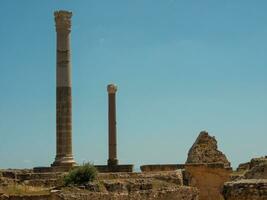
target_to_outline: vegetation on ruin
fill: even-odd
[[[80,185],[85,184],[89,182],[91,182],[95,180],[97,176],[97,169],[90,163],[86,163],[81,166],[77,167],[76,167],[67,174],[64,178],[64,184],[65,186],[72,185]]]

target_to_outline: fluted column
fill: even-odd
[[[56,66],[56,82],[57,86],[56,91],[56,147],[56,157],[54,162],[51,166],[73,166],[75,163],[72,152],[72,92],[71,69],[71,54],[70,43],[71,21],[72,13],[67,11],[56,11],[54,14],[55,18],[55,22],[57,37],[57,50],[56,55],[57,59]]]
[[[109,153],[108,166],[113,166],[118,164],[117,155],[117,144],[116,139],[117,141],[116,124],[116,96],[117,86],[113,84],[109,84],[107,87],[108,95],[108,119],[109,137]]]

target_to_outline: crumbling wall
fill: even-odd
[[[195,187],[199,189],[199,200],[223,200],[223,197],[221,193],[223,186],[225,182],[230,180],[230,176],[232,172],[231,168],[225,168],[223,164],[221,163],[217,163],[219,164],[213,163],[215,164],[189,164],[185,165],[185,177],[186,181],[190,186]]]
[[[56,193],[52,195],[52,200],[78,200],[76,199],[89,200],[97,199],[106,200],[198,200],[198,192],[196,188],[182,186],[180,187],[175,189],[157,190],[137,191],[129,193],[125,192],[115,193],[70,193],[67,192],[63,193]]]
[[[236,170],[239,172],[243,172],[238,180],[225,183],[223,191],[223,193],[225,200],[267,200],[267,157],[261,157],[259,158],[255,158],[251,159],[251,161],[245,165],[240,165],[240,167]],[[245,166],[245,167],[242,168],[242,166]]]
[[[24,196],[14,195],[10,196],[4,195],[0,195],[0,200],[198,200],[198,192],[196,188],[186,187],[183,186],[175,189],[170,189],[154,191],[150,190],[144,191],[137,191],[129,193],[125,192],[101,193],[103,192],[83,192],[82,190],[74,192],[63,192],[63,191],[50,194],[51,195],[38,195],[30,196],[28,195]]]
[[[267,179],[267,163],[260,163],[259,165],[255,166],[251,169],[247,171],[244,175],[245,179]]]
[[[198,200],[198,189],[193,187],[183,186],[183,179],[181,170],[177,170],[175,171],[167,171],[143,173],[101,173],[98,175],[98,179],[93,182],[73,187],[66,187],[55,185],[52,187],[56,189],[50,190],[50,195],[41,196],[35,195],[30,195],[27,193],[23,196],[13,195],[7,196],[8,192],[2,195],[0,193],[0,200],[88,200],[143,200]],[[63,174],[47,173],[38,173],[18,171],[7,170],[5,174],[6,179],[12,180],[12,177],[16,177],[16,184],[27,184],[31,181],[43,181],[47,179],[51,182],[51,178],[61,179]]]
[[[197,187],[200,193],[198,198],[201,200],[221,200],[224,198],[221,194],[222,189],[225,182],[230,180],[230,176],[233,170],[230,167],[230,163],[222,152],[218,150],[217,142],[215,138],[209,135],[207,131],[202,131],[199,135],[195,142],[188,152],[188,156],[185,167],[184,178],[184,182],[190,186]]]
[[[267,179],[249,179],[245,180],[241,180],[232,182],[226,182],[223,191],[223,195],[225,199],[226,200],[267,200]]]
[[[210,163],[223,163],[226,167],[230,167],[230,163],[222,152],[218,150],[217,142],[215,138],[215,137],[210,136],[207,131],[202,131],[199,135],[192,147],[190,149],[188,153],[188,157],[186,163],[187,164],[191,164]]]

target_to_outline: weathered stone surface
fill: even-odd
[[[76,164],[73,158],[72,149],[72,91],[71,87],[72,83],[71,76],[71,56],[70,41],[71,21],[72,13],[67,11],[61,11],[63,10],[54,12],[57,37],[57,50],[56,75],[57,79],[56,102],[56,122],[57,126],[56,133],[57,138],[56,142],[57,146],[56,151],[56,157],[54,162],[51,166],[66,166],[71,167],[76,165]]]
[[[198,200],[198,192],[196,188],[181,186],[181,187],[169,189],[161,190],[147,190],[131,192],[111,193],[100,193],[80,191],[66,191],[58,193],[53,194],[52,196],[53,200],[75,200],[79,199],[86,200]]]
[[[141,171],[144,172],[161,171],[170,171],[179,169],[183,169],[184,168],[184,164],[153,164],[151,165],[144,165],[140,166]]]
[[[35,173],[31,170],[14,170],[8,169],[10,170],[2,170],[2,179],[0,176],[0,186],[6,186],[13,183],[20,184],[24,183],[22,184],[29,186],[51,187],[62,185],[62,178],[64,175],[64,173],[53,172],[47,173]]]
[[[134,165],[123,165],[118,164],[114,165],[95,165],[96,169],[97,167],[98,172],[103,173],[119,172],[133,172]]]
[[[245,171],[250,169],[250,162],[245,162],[247,163],[243,163],[239,164],[239,165],[236,171],[240,172]]]
[[[126,185],[122,183],[124,182],[116,180],[115,181],[113,180],[105,180],[104,179],[103,184],[108,192],[124,192],[128,189],[126,189]]]
[[[222,152],[218,150],[216,138],[214,137],[209,136],[208,132],[204,131],[202,131],[191,148],[188,153],[188,157],[186,162],[187,164],[196,163],[224,163],[225,167],[230,167],[230,163]]]
[[[106,180],[102,181],[103,184],[108,192],[133,192],[147,190],[152,190],[153,188],[153,179],[131,179],[119,180],[113,179],[115,180]]]
[[[252,168],[247,171],[244,175],[244,178],[247,179],[267,179],[267,159],[265,160],[260,161],[262,162],[253,163],[253,165],[251,161],[251,164]]]
[[[86,184],[85,185],[85,189],[89,190],[87,191],[96,192],[100,192],[100,185],[96,183],[92,183],[90,182]]]
[[[139,173],[135,172],[131,173],[103,173],[99,174],[99,180],[105,180],[118,179],[123,180],[142,179],[151,179],[162,180],[170,183],[174,183],[177,185],[182,185],[183,183],[183,177],[182,172],[181,170],[177,170],[175,171],[165,171],[153,172]]]
[[[233,178],[232,180],[251,179],[266,179],[267,177],[267,158],[265,157],[260,157],[258,158],[254,158],[249,162],[240,164],[236,171],[233,174]]]
[[[223,200],[223,196],[221,195],[221,191],[223,187],[225,182],[230,180],[230,176],[232,172],[232,168],[225,168],[225,167],[223,163],[215,164],[189,164],[185,165],[185,169],[184,178],[186,183],[190,186],[195,187],[199,189],[199,200]]]
[[[134,179],[136,180],[131,180],[127,181],[127,187],[126,185],[128,192],[140,191],[147,190],[152,190],[153,188],[152,179],[146,179],[148,180],[140,179]]]
[[[167,171],[143,173],[100,173],[97,180],[94,182],[79,186],[73,187],[68,187],[58,186],[55,182],[53,186],[51,179],[56,178],[53,180],[57,181],[62,180],[63,173],[34,173],[31,171],[24,173],[19,171],[13,171],[12,177],[17,177],[17,179],[3,178],[9,180],[14,180],[16,184],[31,185],[35,183],[37,186],[41,185],[42,187],[51,188],[50,192],[51,194],[48,198],[36,195],[28,196],[11,196],[0,199],[1,200],[8,200],[12,198],[16,200],[84,200],[88,199],[93,200],[97,199],[102,200],[169,200],[198,200],[198,191],[196,188],[183,186],[182,174],[181,170],[167,172]],[[49,181],[51,185],[46,184],[45,181]],[[8,171],[12,173],[12,170]]]
[[[1,175],[3,178],[16,179],[19,177],[17,176],[23,176],[29,174],[33,173],[32,172],[32,170],[26,169],[8,169],[6,170],[1,170]]]
[[[226,200],[267,200],[267,179],[245,179],[247,180],[242,180],[238,181],[230,182],[225,183],[223,191],[223,195],[225,199]]]
[[[251,169],[256,166],[259,166],[261,164],[267,164],[267,157],[260,157],[258,158],[252,158],[250,162],[250,167],[249,168]]]
[[[240,165],[240,166],[235,173],[239,174],[239,178],[234,181],[225,183],[223,191],[223,194],[226,200],[267,200],[267,158],[265,157],[261,157],[259,158],[255,158],[251,159],[251,161],[245,164]]]

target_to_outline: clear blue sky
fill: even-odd
[[[218,139],[219,147],[227,156],[234,166],[241,162],[248,161],[251,157],[267,155],[267,125],[267,0],[227,0],[223,1],[205,0],[200,1],[186,0],[50,0],[43,1],[29,0],[1,0],[0,7],[0,168],[20,168],[38,166],[47,166],[53,162],[55,155],[55,94],[56,89],[55,70],[55,32],[53,12],[59,9],[66,9],[73,12],[73,23],[71,36],[72,48],[73,83],[73,149],[76,162],[91,161],[97,164],[105,164],[107,157],[107,98],[106,85],[112,82],[117,84],[119,88],[117,95],[118,149],[120,163],[133,163],[137,165],[152,163],[185,163],[188,151],[201,130],[207,130]]]

